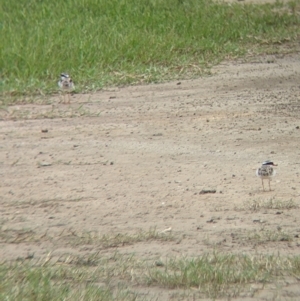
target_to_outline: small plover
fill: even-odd
[[[74,90],[75,88],[75,86],[70,76],[66,73],[61,73],[60,78],[59,82],[58,80],[58,85],[61,90],[63,91],[65,97],[67,93],[68,103],[70,103],[70,91]]]
[[[263,162],[261,167],[256,170],[256,175],[261,178],[262,182],[263,189],[265,192],[264,184],[263,180],[266,179],[269,181],[269,189],[271,192],[270,182],[272,177],[276,175],[276,170],[272,167],[274,166],[278,166],[271,161],[268,160]]]

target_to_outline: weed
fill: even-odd
[[[256,243],[263,244],[270,242],[278,242],[290,241],[294,240],[292,234],[286,232],[281,230],[273,231],[275,230],[266,229],[262,228],[262,229],[256,231],[252,231],[250,232],[246,235],[246,239]]]
[[[148,231],[140,231],[135,234],[124,234],[120,233],[113,235],[101,235],[97,232],[88,231],[78,232],[70,230],[65,233],[61,233],[61,238],[65,242],[71,243],[74,246],[89,244],[97,245],[103,248],[110,248],[128,245],[140,242],[144,242],[154,240],[166,241],[175,240],[171,232],[165,233],[161,233],[157,232],[155,228]]]
[[[300,207],[291,199],[287,200],[283,200],[272,198],[271,198],[267,200],[260,200],[262,199],[256,200],[248,201],[244,203],[242,208],[236,208],[236,210],[245,210],[258,211],[262,209],[266,209],[287,210],[294,209]]]

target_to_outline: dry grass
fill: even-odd
[[[291,199],[287,200],[282,200],[274,198],[271,198],[266,200],[262,199],[245,202],[242,207],[238,208],[234,208],[238,211],[243,210],[249,210],[255,212],[256,212],[262,209],[287,210],[294,209],[295,209],[299,207],[299,206],[295,201]]]
[[[60,236],[60,240],[67,242],[76,247],[80,245],[84,245],[89,244],[100,246],[102,248],[112,248],[136,243],[140,242],[144,242],[153,240],[164,241],[171,241],[175,239],[171,232],[161,233],[154,228],[147,231],[141,231],[137,233],[133,234],[124,234],[120,233],[113,235],[102,235],[96,232],[84,231],[79,233],[71,230],[67,231],[68,233],[63,232]]]
[[[64,230],[59,234],[49,234],[48,231],[44,233],[38,233],[36,229],[8,229],[4,227],[0,227],[0,242],[17,244],[22,243],[35,242],[50,241],[54,243],[59,243],[66,246],[70,245],[76,247],[83,245],[95,245],[99,248],[104,249],[133,244],[136,243],[156,240],[157,241],[174,241],[175,239],[171,231],[159,232],[154,228],[147,231],[141,231],[131,234],[124,234],[120,233],[108,235],[104,234],[102,235],[97,232],[89,231],[82,231],[82,232],[71,230],[73,229]]]

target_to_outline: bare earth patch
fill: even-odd
[[[39,105],[14,105],[0,112],[1,123],[0,132],[2,142],[0,147],[1,180],[0,255],[1,261],[31,258],[40,259],[49,256],[57,260],[66,254],[85,256],[97,252],[106,256],[117,252],[121,254],[135,254],[138,258],[155,260],[178,256],[192,257],[215,251],[229,253],[299,255],[300,231],[299,221],[300,189],[299,183],[300,151],[300,54],[283,56],[263,56],[245,61],[226,62],[214,68],[212,76],[195,80],[179,81],[162,84],[111,89],[91,95],[73,95],[70,105],[59,104],[59,98],[53,98]],[[284,300],[300,300],[300,288],[294,280],[283,284],[281,288],[257,286],[254,294],[239,300],[282,300],[272,298],[279,295]],[[255,171],[266,158],[278,164],[276,177],[271,183],[272,191],[262,191],[261,180],[255,176]],[[158,300],[172,299],[174,291],[146,288]],[[147,236],[152,228],[161,234],[158,240]],[[133,240],[140,231],[145,234]],[[126,235],[133,235],[127,242]],[[200,192],[209,189],[209,194]],[[164,234],[173,236],[163,238]]]

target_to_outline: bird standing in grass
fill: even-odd
[[[60,78],[59,82],[58,80],[58,85],[61,90],[62,90],[64,94],[64,97],[65,99],[67,95],[67,103],[70,103],[70,92],[75,89],[75,86],[70,76],[66,73],[61,73]]]
[[[261,167],[256,170],[256,175],[261,178],[263,187],[264,192],[265,191],[264,184],[263,180],[266,179],[269,181],[269,189],[271,192],[270,182],[272,177],[276,175],[276,170],[272,167],[274,166],[278,166],[271,161],[268,160],[263,162]]]

